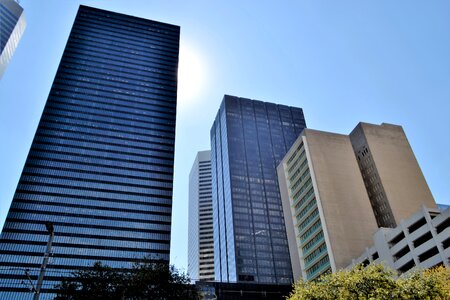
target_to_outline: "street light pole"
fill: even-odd
[[[36,288],[36,290],[34,295],[33,300],[39,300],[40,294],[40,292],[45,274],[45,273],[52,247],[52,243],[54,238],[54,230],[53,223],[51,222],[46,222],[45,225],[47,230],[49,234],[49,238],[47,243],[47,247],[44,256],[43,261],[41,265],[40,272],[37,283]]]

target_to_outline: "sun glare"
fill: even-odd
[[[205,85],[205,72],[204,65],[199,54],[191,47],[182,44],[180,48],[180,52],[178,74],[178,97],[179,101],[183,104],[191,104],[197,101],[201,92]]]

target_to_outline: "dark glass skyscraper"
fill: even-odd
[[[97,260],[115,268],[128,268],[144,257],[169,262],[172,197],[179,39],[179,27],[93,8],[81,6],[77,15],[11,205],[0,239],[0,299],[30,299],[25,269],[29,269],[30,280],[36,282],[48,239],[45,222],[53,222],[54,241],[42,291],[50,293],[54,284],[74,270],[88,268]],[[41,299],[49,298],[51,294],[42,294]]]
[[[211,130],[211,152],[214,228],[215,279],[224,282],[245,282],[287,284],[291,283],[293,279],[281,199],[278,185],[276,168],[300,133],[306,126],[302,109],[225,95]]]

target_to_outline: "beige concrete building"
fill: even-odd
[[[305,129],[284,158],[277,169],[280,189],[282,199],[294,276],[295,281],[302,277],[309,280],[316,278],[327,271],[335,271],[346,266],[368,246],[372,243],[372,236],[378,228],[355,156],[349,136]]]
[[[437,208],[436,204],[404,132],[401,126],[383,123],[379,125],[359,123],[351,133],[350,137],[362,175],[378,226],[395,228],[404,219],[408,218],[420,209],[422,204],[429,208]]]

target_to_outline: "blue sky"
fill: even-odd
[[[420,1],[413,0],[345,1],[295,0],[275,1],[202,1],[100,0],[94,1],[62,0],[21,0],[28,23],[26,31],[0,84],[0,226],[2,226],[12,198],[79,4],[87,5],[169,23],[181,26],[180,80],[176,144],[171,260],[177,267],[187,269],[187,227],[188,175],[197,151],[209,149],[209,130],[224,94],[228,94],[301,107],[309,128],[348,134],[359,121],[374,123],[386,122],[402,125],[437,203],[450,203],[450,135],[450,2],[446,0]]]

